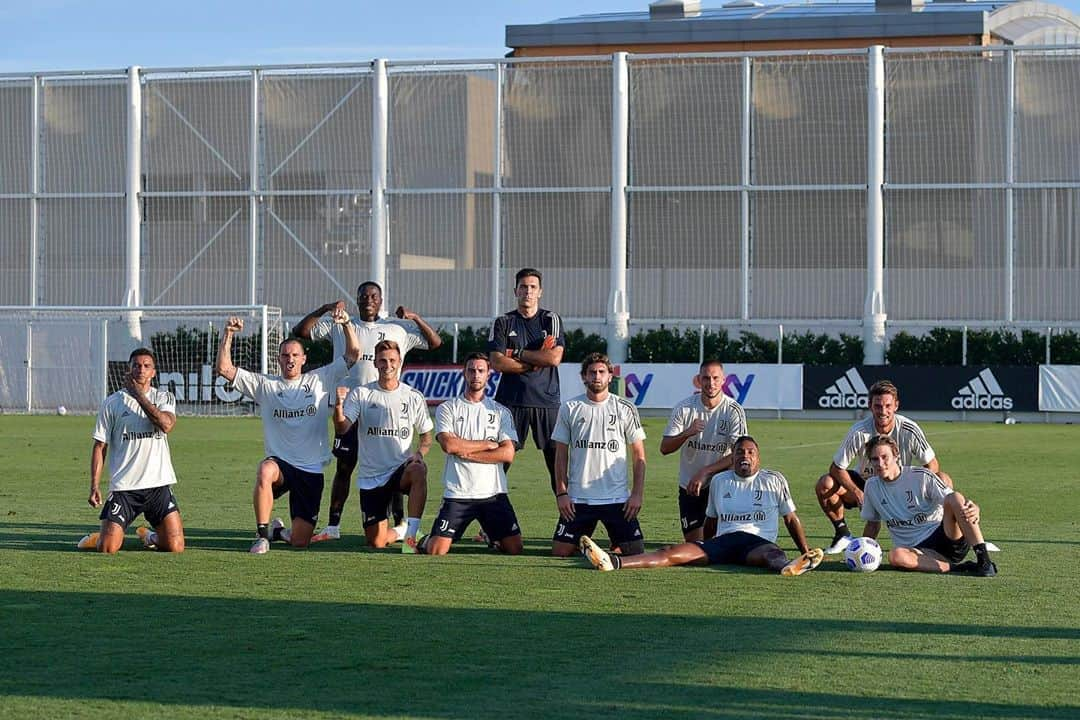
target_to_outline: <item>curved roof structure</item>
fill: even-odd
[[[506,26],[506,45],[514,49],[601,48],[611,49],[668,46],[690,46],[697,50],[704,46],[738,44],[746,49],[757,43],[789,43],[794,47],[811,40],[816,46],[826,46],[832,41],[849,48],[856,40],[869,39],[889,45],[892,39],[910,39],[924,45],[958,44],[958,37],[969,40],[961,44],[1067,44],[1080,42],[1080,17],[1061,7],[1046,2],[1005,0],[939,1],[922,4],[920,0],[886,0],[821,4],[804,1],[768,6],[754,0],[736,0],[719,7],[699,9],[693,0],[662,0],[643,10],[567,17],[539,24]]]

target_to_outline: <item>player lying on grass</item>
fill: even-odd
[[[751,436],[741,436],[734,443],[732,469],[716,475],[711,480],[705,527],[707,540],[683,543],[640,555],[621,557],[604,552],[587,535],[581,538],[581,552],[595,568],[604,571],[619,569],[652,568],[682,565],[733,564],[767,568],[786,576],[797,576],[818,566],[823,558],[823,550],[809,547],[785,478],[778,472],[760,468],[759,446]],[[782,549],[775,543],[780,516],[802,555],[790,561]]]
[[[332,397],[337,384],[343,381],[361,353],[358,338],[344,308],[336,308],[332,320],[342,328],[346,339],[345,352],[330,364],[310,372],[303,372],[306,356],[302,343],[293,337],[280,343],[278,361],[281,373],[277,376],[266,375],[235,367],[230,357],[233,335],[243,330],[243,321],[235,316],[228,319],[220,345],[216,364],[217,372],[231,382],[236,390],[258,403],[263,425],[265,457],[258,466],[253,498],[257,537],[250,550],[254,555],[269,552],[271,540],[283,540],[295,547],[307,547],[311,540],[319,512],[324,485],[322,467],[329,461],[329,446],[327,430]],[[274,499],[289,493],[291,527],[285,527],[280,518],[270,523]]]
[[[888,529],[893,546],[888,555],[889,564],[899,569],[933,573],[964,572],[985,577],[996,576],[997,566],[990,560],[980,525],[980,509],[975,503],[946,485],[933,473],[922,467],[901,467],[899,460],[900,450],[896,441],[887,435],[878,435],[866,442],[865,453],[874,474],[866,483],[861,513],[866,522],[863,535],[876,539],[883,521]],[[963,561],[970,549],[974,549],[976,561]]]
[[[449,551],[453,542],[461,538],[473,520],[477,520],[492,546],[507,554],[516,555],[522,552],[521,532],[514,509],[510,502],[504,465],[514,460],[516,435],[511,414],[504,406],[484,396],[491,369],[487,354],[473,353],[467,357],[462,371],[465,389],[462,395],[440,405],[436,414],[435,428],[436,437],[446,456],[443,474],[444,497],[430,535],[421,544],[420,549],[427,554],[442,555]]]
[[[93,434],[89,504],[96,508],[103,505],[100,489],[100,478],[107,456],[109,461],[110,491],[100,515],[101,529],[84,537],[78,543],[79,549],[115,554],[123,544],[125,528],[142,512],[154,529],[137,528],[145,547],[170,552],[182,552],[186,546],[178,505],[170,487],[177,482],[172,464],[167,435],[175,427],[175,399],[171,393],[150,386],[156,374],[156,361],[150,349],[140,348],[130,353],[128,373],[123,388],[107,397],[101,406]]]

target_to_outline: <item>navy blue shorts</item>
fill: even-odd
[[[114,491],[110,493],[104,503],[99,516],[99,520],[107,520],[124,528],[128,527],[140,513],[144,515],[148,523],[153,527],[158,527],[165,517],[174,512],[178,512],[179,508],[170,485],[140,490]]]
[[[747,557],[750,552],[763,545],[774,544],[758,535],[741,531],[736,531],[711,538],[697,543],[707,555],[710,564],[732,564],[745,565]]]
[[[515,444],[515,450],[521,450],[524,446],[527,434],[531,430],[535,446],[542,450],[554,447],[551,438],[556,423],[558,412],[558,407],[515,407],[507,407],[511,415],[518,440]]]
[[[359,422],[353,422],[349,429],[342,435],[335,434],[331,453],[337,458],[355,467],[358,459],[358,432]]]
[[[680,486],[678,500],[681,525],[683,533],[700,528],[704,526],[709,495],[709,486],[702,487],[701,494],[695,496],[690,494]]]
[[[624,516],[624,503],[597,505],[578,504],[574,504],[575,518],[569,522],[560,517],[553,537],[553,541],[577,545],[582,535],[592,536],[598,523],[603,525],[609,537],[612,547],[620,546],[624,542],[643,541],[643,534],[637,518],[627,521]]]
[[[304,520],[314,526],[317,522],[324,485],[323,473],[314,473],[302,470],[275,456],[266,459],[274,461],[278,467],[283,479],[282,483],[274,488],[274,497],[278,498],[287,493],[289,497],[290,518]]]
[[[852,470],[848,470],[848,473],[852,481],[861,492],[865,487],[865,480],[858,471]],[[850,509],[857,507],[857,504],[849,494],[845,494],[844,497],[843,504],[845,508]]]
[[[507,494],[498,494],[490,498],[475,500],[468,500],[444,498],[437,517],[432,527],[431,536],[450,538],[454,542],[461,538],[472,521],[477,520],[485,533],[492,540],[500,540],[522,534],[514,510]]]
[[[360,502],[363,524],[363,528],[368,528],[388,519],[390,512],[390,503],[395,495],[406,492],[401,483],[407,463],[403,463],[395,470],[386,483],[374,489],[360,491]]]
[[[947,562],[958,563],[964,560],[971,547],[962,536],[956,540],[949,538],[944,531],[943,525],[940,523],[931,535],[919,543],[916,548],[930,550],[942,556]]]

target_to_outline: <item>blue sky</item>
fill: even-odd
[[[285,0],[182,0],[137,2],[114,0],[0,0],[0,25],[4,30],[4,46],[0,54],[0,72],[100,69],[114,69],[136,65],[156,67],[357,62],[379,57],[390,59],[494,58],[505,54],[504,29],[507,24],[528,24],[581,14],[645,9],[650,0]],[[1058,4],[1080,13],[1080,0],[1059,0]],[[704,7],[716,7],[724,0],[703,0]]]
[[[0,54],[0,72],[122,68],[132,65],[157,67],[311,63],[371,60],[377,57],[396,59],[489,58],[505,55],[505,25],[535,23],[578,14],[646,8],[649,0],[310,0],[215,0],[129,1],[109,0],[0,0],[0,25],[4,33],[4,46]]]

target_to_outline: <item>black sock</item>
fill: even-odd
[[[988,563],[990,560],[985,542],[975,545],[973,548],[976,556],[976,560],[981,564]]]
[[[269,531],[269,523],[257,523],[257,533],[258,537],[270,540]]]
[[[341,509],[336,510],[331,508],[329,512],[329,520],[328,525],[333,526],[339,526],[343,510]]]
[[[271,531],[269,539],[272,541],[282,541],[283,537],[282,535],[284,528],[280,527],[276,527]]]
[[[837,537],[849,536],[851,534],[845,520],[842,517],[841,519],[832,521],[836,532]]]

